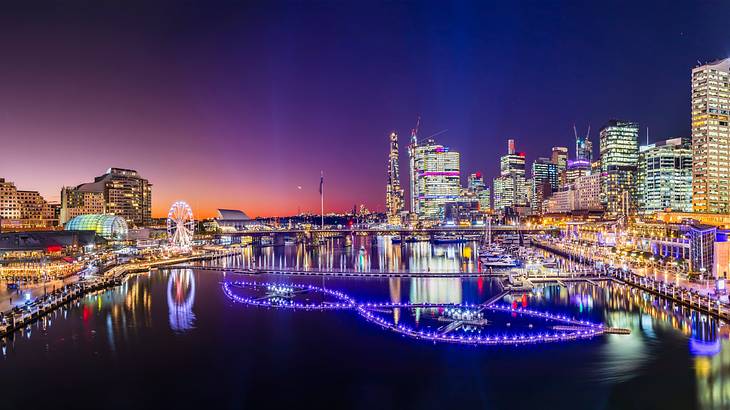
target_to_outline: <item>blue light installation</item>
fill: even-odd
[[[604,334],[606,330],[603,324],[597,324],[586,321],[573,319],[567,316],[548,313],[526,308],[515,308],[509,305],[484,305],[469,303],[462,304],[420,303],[359,302],[342,292],[310,285],[292,284],[283,285],[274,283],[258,282],[231,281],[221,283],[225,295],[234,302],[256,307],[314,310],[355,310],[362,318],[383,328],[411,338],[435,342],[470,345],[518,345],[587,339]],[[556,324],[546,331],[530,334],[521,334],[516,332],[490,336],[476,335],[458,335],[419,330],[403,324],[397,324],[374,313],[376,311],[388,308],[444,308],[506,313],[516,316],[538,319]],[[297,302],[287,297],[297,292],[314,292],[333,297],[335,302],[305,303]],[[270,291],[269,297],[261,298],[239,296],[233,292],[233,288],[242,288]],[[275,289],[280,289],[283,297],[277,297]]]

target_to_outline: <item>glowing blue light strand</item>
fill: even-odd
[[[224,294],[234,302],[257,307],[298,309],[305,310],[342,310],[355,309],[364,319],[381,327],[412,338],[436,342],[475,345],[515,345],[588,339],[605,333],[604,325],[570,318],[566,316],[524,308],[515,308],[509,305],[494,305],[484,306],[471,303],[457,304],[429,303],[398,303],[376,302],[359,303],[353,298],[342,292],[309,285],[290,284],[284,285],[273,283],[235,281],[237,282],[224,282],[222,286]],[[440,308],[474,310],[515,313],[524,316],[544,319],[575,327],[568,332],[555,330],[548,332],[530,335],[470,336],[447,334],[417,330],[401,324],[396,324],[372,313],[370,309],[382,309],[385,308]],[[317,292],[334,297],[339,302],[331,303],[301,303],[276,297],[262,298],[249,298],[234,294],[231,287],[262,289],[275,292],[284,292],[289,294],[299,291]]]

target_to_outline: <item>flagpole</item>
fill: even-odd
[[[321,229],[324,229],[324,216],[323,197],[323,171],[321,171],[320,187],[321,207]]]

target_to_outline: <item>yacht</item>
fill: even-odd
[[[518,267],[518,261],[511,257],[506,255],[498,258],[481,258],[482,266],[489,267],[501,267],[499,268]]]

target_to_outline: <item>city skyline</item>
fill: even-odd
[[[155,0],[73,1],[0,3],[0,356],[5,370],[3,408],[73,409],[98,406],[151,408],[526,409],[730,409],[730,44],[727,33],[730,2],[572,1]]]
[[[573,124],[597,130],[612,117],[639,123],[641,145],[648,125],[652,142],[690,135],[690,71],[695,65],[730,55],[730,48],[722,42],[721,5],[689,7],[673,4],[656,9],[649,4],[634,5],[636,13],[621,13],[621,25],[614,24],[620,11],[587,6],[516,5],[435,8],[428,5],[353,5],[324,3],[319,7],[279,14],[276,6],[226,4],[203,10],[182,6],[159,27],[155,19],[168,11],[164,5],[139,5],[118,14],[113,7],[26,10],[21,4],[1,17],[5,41],[0,46],[11,65],[0,67],[2,116],[0,127],[4,149],[14,154],[2,159],[0,174],[22,190],[37,190],[49,201],[59,201],[61,187],[80,184],[112,167],[136,169],[154,184],[153,217],[164,216],[171,202],[186,199],[200,217],[212,217],[218,207],[242,209],[254,217],[319,211],[319,171],[325,170],[326,212],[350,209],[361,202],[371,209],[384,211],[382,176],[387,159],[387,134],[398,132],[402,159],[407,158],[405,138],[421,114],[423,137],[448,129],[437,141],[462,154],[462,186],[468,174],[480,171],[489,182],[500,172],[496,165],[506,139],[513,138],[527,153],[527,163],[550,152],[552,145],[573,147]],[[367,38],[360,35],[373,25],[386,28]],[[318,44],[313,55],[301,50],[312,44]],[[407,176],[406,161],[401,161],[400,175]],[[191,52],[206,58],[191,59]],[[597,131],[590,136],[596,146]],[[596,43],[604,47],[584,47]]]

